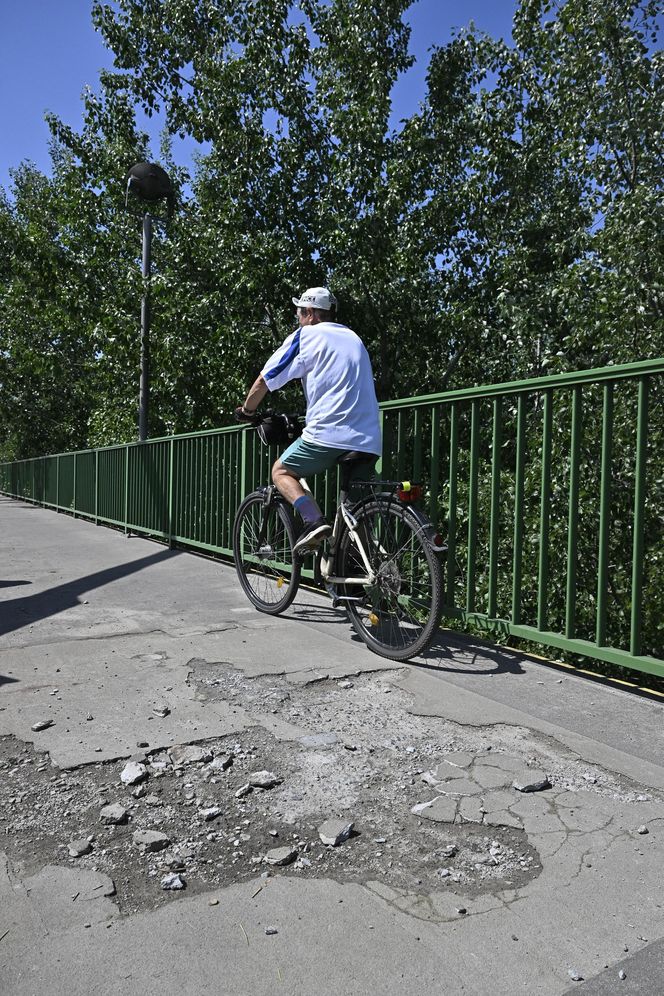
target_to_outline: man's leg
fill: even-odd
[[[331,532],[331,527],[324,517],[318,505],[310,492],[305,491],[294,471],[289,471],[279,459],[273,466],[272,475],[273,481],[280,492],[293,506],[302,519],[303,523],[302,531],[293,549],[303,552],[313,549]]]
[[[273,482],[282,495],[293,505],[297,499],[305,496],[305,491],[295,473],[290,471],[282,464],[281,459],[278,458],[275,462],[272,469],[272,478]]]

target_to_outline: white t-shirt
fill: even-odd
[[[324,446],[364,452],[378,455],[382,452],[379,413],[369,356],[360,338],[346,326],[330,321],[297,329],[268,360],[261,373],[270,391],[280,388],[293,379],[301,378],[307,405],[306,422],[302,437],[306,441]]]

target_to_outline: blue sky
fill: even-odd
[[[51,111],[77,129],[82,121],[81,93],[86,84],[96,89],[99,69],[112,67],[112,56],[91,26],[89,0],[4,0],[0,15],[0,185],[6,188],[10,185],[9,169],[27,158],[45,172],[49,171],[48,141],[49,133],[44,120],[45,111]],[[465,27],[472,19],[477,27],[495,36],[509,37],[515,2],[511,0],[468,0],[464,5],[446,0],[416,0],[407,17],[412,28],[411,49],[417,60],[416,66],[396,85],[393,105],[396,118],[409,116],[423,97],[428,48],[448,42],[455,28]],[[187,159],[186,145],[178,158]],[[152,152],[157,156],[159,147],[155,141]]]

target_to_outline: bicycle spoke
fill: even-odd
[[[264,495],[250,495],[238,513],[234,531],[234,552],[238,574],[244,590],[256,607],[263,611],[275,613],[281,611],[290,604],[297,589],[300,570],[293,556],[294,531],[288,513],[278,501],[272,501],[266,509]]]
[[[377,499],[374,504],[361,510],[358,516],[358,535],[368,555],[376,580],[367,590],[367,603],[363,606],[349,604],[348,611],[352,622],[371,648],[394,659],[406,659],[425,648],[431,640],[440,616],[442,601],[442,580],[439,563],[429,547],[417,520],[409,516],[398,503]],[[346,542],[342,574],[348,574],[361,559],[359,551],[351,550]]]

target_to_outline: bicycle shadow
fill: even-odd
[[[517,650],[496,645],[481,638],[454,631],[441,629],[426,654],[411,660],[409,664],[424,670],[483,676],[508,673],[518,675],[526,674],[524,662],[537,660]]]
[[[493,644],[480,638],[442,628],[425,654],[404,662],[404,665],[417,667],[424,670],[481,676],[504,674],[522,675],[527,672],[522,662],[536,659],[515,650]],[[365,646],[364,642],[351,626],[343,607],[333,608],[331,603],[323,604],[321,595],[321,604],[314,601],[294,603],[288,615],[291,619],[304,623],[320,623],[342,625],[347,628],[350,640],[358,646]]]
[[[326,605],[320,605],[313,602],[298,602],[291,607],[289,614],[290,618],[301,622],[345,624],[351,626],[343,609],[344,608],[334,608],[330,603]]]

